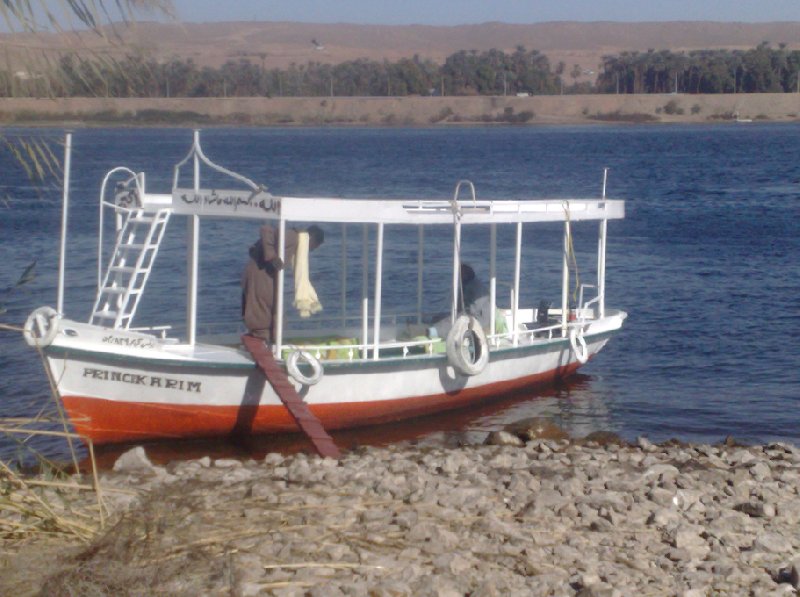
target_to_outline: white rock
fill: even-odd
[[[154,472],[154,466],[147,456],[142,446],[136,446],[121,455],[116,461],[113,467],[114,472],[127,473],[150,473]]]
[[[512,446],[520,447],[525,445],[525,443],[522,439],[515,435],[506,431],[494,431],[489,433],[484,443],[487,445]]]
[[[659,508],[653,512],[647,520],[648,524],[652,524],[661,527],[665,527],[676,522],[681,519],[680,515],[674,508]]]
[[[461,575],[470,570],[474,567],[474,562],[471,562],[467,559],[458,553],[447,553],[437,557],[433,560],[433,564],[437,571],[449,573],[457,576]]]
[[[672,478],[676,477],[680,474],[678,469],[674,465],[661,463],[659,464],[654,464],[647,469],[643,475],[646,479],[651,477],[655,477],[663,479]]]
[[[750,470],[752,476],[758,481],[762,481],[771,477],[771,470],[768,464],[762,461],[760,461],[753,466]]]
[[[285,461],[285,457],[281,454],[277,453],[269,453],[265,456],[263,461],[265,465],[270,466],[276,466],[281,464]]]
[[[792,549],[792,543],[784,536],[774,532],[764,531],[757,536],[753,546],[754,550],[770,552],[771,553],[789,553]]]
[[[240,461],[233,459],[216,459],[213,464],[217,468],[232,468],[241,467],[242,465]]]

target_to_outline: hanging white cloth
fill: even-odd
[[[309,236],[308,232],[298,232],[298,239],[294,262],[295,299],[293,303],[294,307],[298,310],[301,317],[306,318],[313,314],[322,310],[322,305],[318,299],[317,294],[310,281],[309,274]]]

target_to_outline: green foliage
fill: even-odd
[[[105,97],[242,97],[354,96],[499,95],[520,93],[551,94],[557,92],[560,79],[551,72],[548,60],[543,54],[520,47],[512,55],[493,49],[483,53],[460,51],[448,57],[442,66],[416,56],[395,62],[360,59],[333,65],[311,62],[304,65],[291,64],[287,69],[267,69],[244,58],[230,60],[218,68],[200,67],[191,60],[176,59],[163,63],[138,52],[114,60],[101,61],[75,53],[63,55],[42,78],[22,85],[0,66],[0,96]]]
[[[797,91],[800,72],[800,50],[789,51],[782,45],[776,49],[765,42],[750,50],[700,50],[687,53],[669,51],[627,52],[603,57],[602,70],[596,84],[599,93],[723,93],[788,92]]]
[[[618,110],[617,111],[605,113],[597,113],[587,117],[593,120],[608,122],[618,122],[643,123],[656,121],[658,120],[654,115],[643,113],[623,113]]]
[[[663,110],[665,114],[672,115],[680,115],[684,114],[684,108],[680,107],[677,101],[673,99],[668,102],[664,105]]]

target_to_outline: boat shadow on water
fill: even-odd
[[[487,399],[479,403],[449,411],[385,424],[335,431],[330,434],[342,450],[349,451],[364,447],[383,447],[403,444],[430,447],[455,447],[482,443],[490,432],[499,430],[522,419],[535,416],[546,416],[571,436],[581,436],[593,431],[607,430],[609,424],[602,398],[592,393],[593,376],[577,373],[568,378],[546,386],[538,386]],[[119,456],[136,446],[143,446],[149,459],[155,464],[164,465],[171,462],[197,459],[207,456],[213,459],[261,459],[269,453],[293,454],[298,453],[314,454],[313,446],[300,431],[293,433],[273,433],[260,435],[236,434],[226,438],[169,440],[103,445],[95,447],[95,456],[99,469],[110,470]],[[80,466],[91,466],[87,459]]]

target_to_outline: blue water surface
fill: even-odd
[[[714,442],[729,434],[748,442],[800,439],[800,345],[795,336],[800,317],[800,126],[793,124],[706,125],[702,126],[633,126],[425,128],[220,128],[203,131],[203,148],[212,159],[266,185],[274,194],[449,199],[458,179],[473,180],[481,198],[598,197],[604,168],[609,167],[608,196],[627,200],[627,219],[609,223],[607,305],[630,312],[624,329],[572,384],[468,416],[443,420],[416,440],[484,432],[526,415],[553,415],[575,436],[601,429],[615,431],[624,437]],[[87,129],[74,132],[65,313],[74,319],[88,320],[96,282],[97,197],[103,173],[119,164],[147,173],[147,189],[169,193],[173,166],[189,151],[190,129]],[[60,188],[32,184],[7,150],[0,155],[0,322],[19,326],[35,307],[55,304],[60,222]],[[200,321],[238,322],[238,285],[247,245],[254,240],[254,223],[204,223],[202,247]],[[0,416],[32,416],[48,403],[49,390],[39,358],[15,333],[0,334]],[[142,324],[182,323],[185,297],[185,224],[174,219],[138,316]],[[545,227],[540,233],[526,230],[525,243],[531,278],[522,295],[523,301],[559,300],[560,230]],[[385,270],[384,291],[388,306],[399,306],[414,298],[415,245],[400,231],[387,230],[387,249],[394,260]],[[338,244],[342,230],[327,229],[329,255],[314,256],[316,286],[324,297],[324,281],[338,275]],[[596,227],[575,226],[582,281],[593,282]],[[466,233],[466,258],[479,265],[487,257],[484,232]],[[31,135],[62,143],[63,130],[5,130],[6,136]],[[514,228],[499,229],[500,259],[512,256]],[[36,259],[36,278],[15,288],[19,275]],[[425,241],[429,251],[449,251],[449,240],[431,238]],[[431,276],[425,292],[437,300],[447,298]],[[338,296],[328,296],[325,308],[338,309]],[[0,438],[0,455],[14,447]],[[507,259],[500,276],[510,275],[511,259]]]

